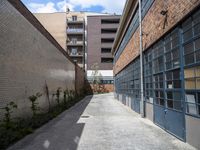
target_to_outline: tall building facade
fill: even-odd
[[[73,60],[73,61],[77,63],[80,67],[85,68],[85,24],[85,13],[83,12],[68,12],[66,13],[67,23],[67,39],[66,48],[68,53]]]
[[[59,12],[55,13],[34,13],[34,15],[40,22],[45,28],[55,39],[62,47],[65,51],[66,49],[66,40],[67,36],[66,31],[66,13],[64,12]]]
[[[66,50],[73,61],[77,63],[81,68],[86,69],[86,60],[87,56],[86,52],[87,44],[86,38],[87,34],[86,26],[87,28],[87,16],[100,15],[109,15],[107,14],[91,12],[78,12],[68,11],[68,12],[48,13],[34,13],[34,15],[48,31],[48,32],[52,34],[52,35],[62,47],[62,48]]]
[[[90,82],[92,82],[93,78],[94,67],[95,63],[98,67],[99,79],[101,84],[105,84],[108,91],[112,91],[113,89],[113,57],[111,53],[112,46],[113,44],[120,20],[120,16],[116,15],[109,15],[103,16],[98,15],[94,16],[88,16],[87,19],[88,23],[87,24],[87,45],[88,43],[87,50],[87,77]]]
[[[124,104],[128,106],[135,111],[142,114],[166,131],[184,141],[185,141],[199,149],[200,149],[199,138],[200,140],[200,1],[196,0],[187,1],[183,0],[172,1],[162,0],[142,0],[140,5],[139,0],[127,0],[123,13],[118,31],[112,50],[114,58],[115,93],[116,98]],[[142,23],[140,29],[140,23],[139,18],[141,18]],[[144,101],[140,100],[144,98]]]

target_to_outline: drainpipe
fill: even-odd
[[[140,36],[140,79],[141,83],[140,81],[141,93],[140,109],[141,117],[143,118],[145,117],[144,104],[144,96],[143,81],[143,41],[142,26],[142,13],[141,4],[141,0],[137,0],[139,1],[139,20]]]

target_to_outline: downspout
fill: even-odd
[[[144,104],[144,96],[143,81],[143,41],[142,26],[142,13],[141,4],[141,0],[137,0],[139,1],[139,20],[140,36],[140,79],[141,83],[140,81],[141,94],[140,109],[141,117],[145,118],[143,117],[145,117]]]

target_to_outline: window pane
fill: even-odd
[[[180,72],[181,71],[177,70],[173,72],[173,79],[179,79],[180,77]]]
[[[192,68],[188,68],[190,69],[186,69],[185,68],[184,73],[185,78],[190,78],[195,77],[194,69]]]
[[[196,68],[196,77],[200,77],[200,66],[199,66],[197,67]]]
[[[178,81],[174,81],[174,88],[181,88],[181,81],[179,79]]]
[[[174,38],[176,39],[172,40],[172,48],[175,48],[179,43],[179,39],[178,38]]]
[[[179,110],[181,110],[182,109],[181,102],[182,101],[174,101],[174,109]]]
[[[171,72],[167,72],[166,74],[166,78],[167,80],[171,80],[172,78],[172,73]]]
[[[166,61],[170,61],[171,59],[171,52],[169,52],[165,54],[166,58]]]
[[[179,67],[180,63],[179,64],[179,59],[175,59],[174,61],[173,59],[173,68]]]
[[[182,27],[184,32],[190,28],[192,27],[192,22],[191,18],[187,19],[182,25]]]
[[[195,89],[195,79],[191,78],[192,79],[185,79],[185,89]]]
[[[200,49],[200,38],[196,40],[195,41],[195,50],[196,50]]]
[[[198,50],[195,55],[196,55],[196,62],[199,62],[200,60],[200,50]]]
[[[172,92],[167,92],[167,99],[171,99],[172,101],[173,97]]]
[[[187,41],[193,37],[192,29],[190,29],[184,33],[183,36],[184,42]]]
[[[200,92],[198,92],[197,96],[198,94],[198,100],[197,101],[199,105],[200,103]]]
[[[160,105],[164,106],[165,104],[165,103],[164,99],[160,99]]]
[[[173,108],[173,101],[172,100],[168,100],[167,103],[167,107],[169,108]]]
[[[185,65],[191,64],[194,63],[194,53],[190,54],[185,56]]]
[[[196,101],[196,93],[194,92],[186,92],[186,101],[190,103],[195,103]]]
[[[179,58],[179,49],[176,49],[172,51],[173,59],[175,59]]]
[[[179,92],[174,92],[173,99],[177,101],[181,101],[181,93]]]
[[[200,22],[200,11],[198,11],[193,15],[193,19],[195,24]]]
[[[171,61],[166,63],[166,68],[167,70],[172,68],[172,62]]]
[[[172,81],[167,81],[167,88],[172,89],[173,87]]]
[[[200,90],[200,78],[197,78],[196,81],[196,89],[199,90]]]
[[[200,24],[198,24],[194,26],[194,35],[196,36],[200,34]]]
[[[171,49],[171,42],[167,42],[169,43],[165,43],[165,49],[166,51],[170,51]]]
[[[195,104],[188,103],[186,107],[187,114],[188,113],[197,115],[197,108]]]
[[[184,53],[185,55],[193,52],[194,50],[193,42],[190,43],[185,45],[184,48]]]

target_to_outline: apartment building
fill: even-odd
[[[113,91],[113,57],[111,53],[112,46],[113,44],[120,20],[120,16],[118,15],[108,15],[104,16],[100,15],[95,15],[97,16],[88,16],[87,19],[88,23],[87,24],[87,40],[88,44],[87,51],[87,77],[90,82],[92,82],[93,78],[93,72],[95,71],[93,67],[95,63],[98,67],[98,70],[100,83],[105,85],[105,90],[109,91]]]
[[[86,32],[87,20],[87,16],[98,15],[107,15],[107,14],[91,12],[80,12],[69,11],[65,12],[45,13],[34,13],[34,15],[41,23],[46,29],[49,33],[53,34],[52,35],[62,47],[64,49],[65,49],[73,60],[73,61],[77,63],[81,68],[86,69],[85,67],[86,51],[87,44],[86,40],[87,30]]]
[[[124,104],[128,106],[136,112],[140,113],[147,118],[166,131],[180,139],[192,145],[198,149],[200,149],[200,77],[200,0],[192,0],[188,1],[184,0],[171,1],[163,0],[127,0],[123,13],[115,41],[112,48],[114,60],[115,97]],[[140,25],[140,20],[142,24]]]
[[[77,63],[80,67],[85,68],[85,24],[85,13],[81,12],[67,12],[66,16],[67,20],[67,39],[66,48],[68,53],[73,60],[73,61]]]

